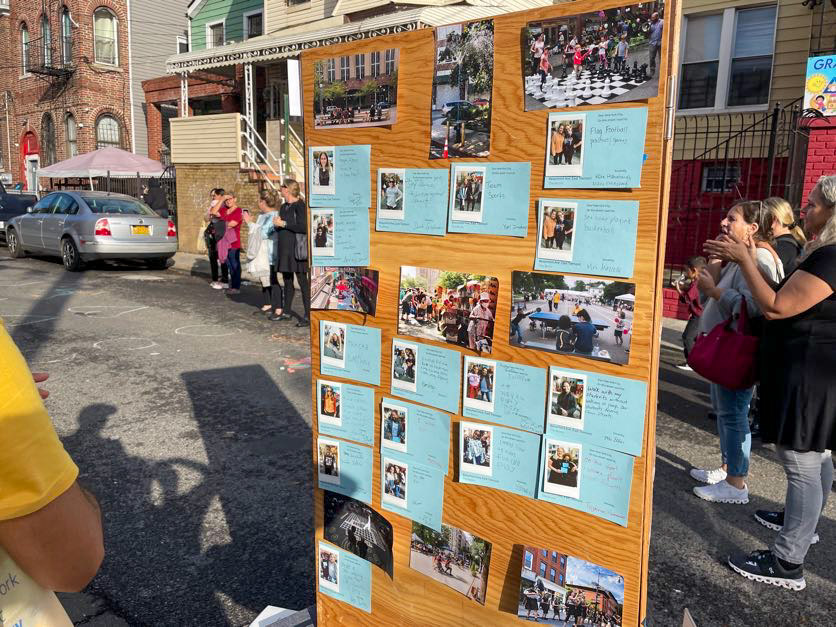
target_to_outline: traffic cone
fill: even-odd
[[[442,158],[447,159],[449,158],[449,154],[448,150],[449,146],[448,143],[448,138],[445,138],[445,142],[443,151],[442,156]]]

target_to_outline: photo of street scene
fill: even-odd
[[[362,312],[374,316],[376,309],[379,281],[379,272],[363,267],[333,267],[313,266],[311,280],[311,310],[338,310]]]
[[[576,15],[564,16],[543,22],[530,23],[524,31],[523,42],[525,104],[526,111],[548,108],[572,107],[648,99],[657,96],[659,83],[658,69],[662,58],[662,38],[664,23],[664,2],[649,2]]]
[[[405,335],[463,346],[480,353],[491,353],[499,283],[497,278],[479,274],[473,274],[402,265],[399,298],[399,313],[398,334]]]
[[[440,533],[417,522],[412,522],[412,529],[410,559],[410,567],[439,582],[484,605],[492,545],[486,541],[458,528],[443,524]]]
[[[379,567],[392,577],[393,573],[393,556],[392,552],[393,532],[391,524],[380,514],[364,503],[353,498],[324,490],[324,538],[330,542]]]
[[[487,157],[490,153],[491,110],[494,64],[494,27],[492,19],[464,24],[436,27],[436,61],[432,94],[430,159],[454,157]]]
[[[624,580],[622,576],[599,565],[554,550],[524,545],[517,617],[530,621],[561,627],[580,625],[600,627],[616,627],[621,625],[624,599]]]
[[[314,127],[320,129],[353,127],[369,127],[394,124],[396,120],[397,83],[399,54],[399,49],[385,49],[358,54],[348,54],[319,61],[314,64]]]
[[[628,363],[635,301],[635,285],[630,283],[569,275],[560,275],[530,272],[512,272],[512,297],[510,343],[516,346],[572,355],[619,364]]]

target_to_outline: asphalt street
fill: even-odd
[[[32,259],[10,260],[0,248],[0,314],[33,369],[50,372],[48,408],[65,445],[81,469],[81,481],[98,496],[104,513],[107,555],[103,569],[83,595],[60,595],[75,622],[93,625],[246,625],[268,604],[299,609],[314,603],[310,381],[307,331],[251,315],[260,297],[258,287],[246,286],[235,300],[209,288],[204,278],[125,265],[100,265],[81,273],[66,273],[57,260]],[[747,506],[711,504],[695,498],[687,471],[693,465],[714,467],[720,463],[714,423],[708,419],[708,386],[696,376],[673,367],[682,356],[670,347],[678,340],[676,330],[663,330],[648,609],[650,625],[681,626],[683,609],[688,606],[699,626],[831,626],[836,610],[834,501],[830,501],[819,526],[821,542],[810,549],[806,567],[807,589],[799,593],[751,582],[733,574],[723,562],[730,550],[765,548],[774,534],[751,519],[755,508],[781,508],[787,482],[771,448],[754,443]]]

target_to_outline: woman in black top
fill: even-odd
[[[571,390],[571,386],[569,381],[564,380],[562,383],[562,388],[557,400],[559,414],[564,416],[575,417],[578,410],[576,399]]]
[[[773,239],[773,246],[783,265],[785,275],[789,274],[794,268],[795,261],[802,251],[807,242],[806,238],[796,219],[791,206],[787,201],[779,197],[770,197],[763,201],[763,205],[771,222],[770,234]]]
[[[277,215],[272,222],[278,231],[278,271],[282,274],[284,285],[283,315],[289,316],[294,295],[294,274],[302,293],[304,312],[304,318],[300,318],[296,326],[301,327],[309,325],[310,319],[310,287],[307,260],[296,260],[296,234],[307,235],[307,209],[305,203],[300,197],[300,187],[297,181],[286,178],[280,189],[284,201]]]
[[[718,240],[706,242],[705,248],[708,253],[738,264],[754,297],[767,320],[760,345],[761,387],[761,429],[764,442],[774,442],[788,480],[784,512],[757,511],[755,518],[764,525],[780,531],[770,550],[729,557],[729,564],[737,572],[747,578],[796,590],[804,589],[803,562],[814,536],[821,512],[833,484],[833,468],[830,449],[836,446],[836,305],[836,175],[821,178],[809,195],[805,225],[808,235],[817,237],[807,245],[794,271],[777,286],[770,285],[757,269],[755,251],[734,238],[723,236]]]

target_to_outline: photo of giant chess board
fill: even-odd
[[[598,105],[606,103],[633,90],[651,80],[647,72],[647,64],[638,65],[635,61],[633,67],[628,67],[624,72],[611,69],[591,70],[583,70],[578,78],[571,69],[567,73],[564,66],[560,77],[547,76],[544,83],[539,73],[525,77],[525,93],[541,102],[547,108],[575,107],[586,105]]]
[[[393,577],[393,556],[392,552],[393,532],[391,524],[377,512],[366,504],[347,496],[324,491],[324,538],[330,542],[381,568]]]

